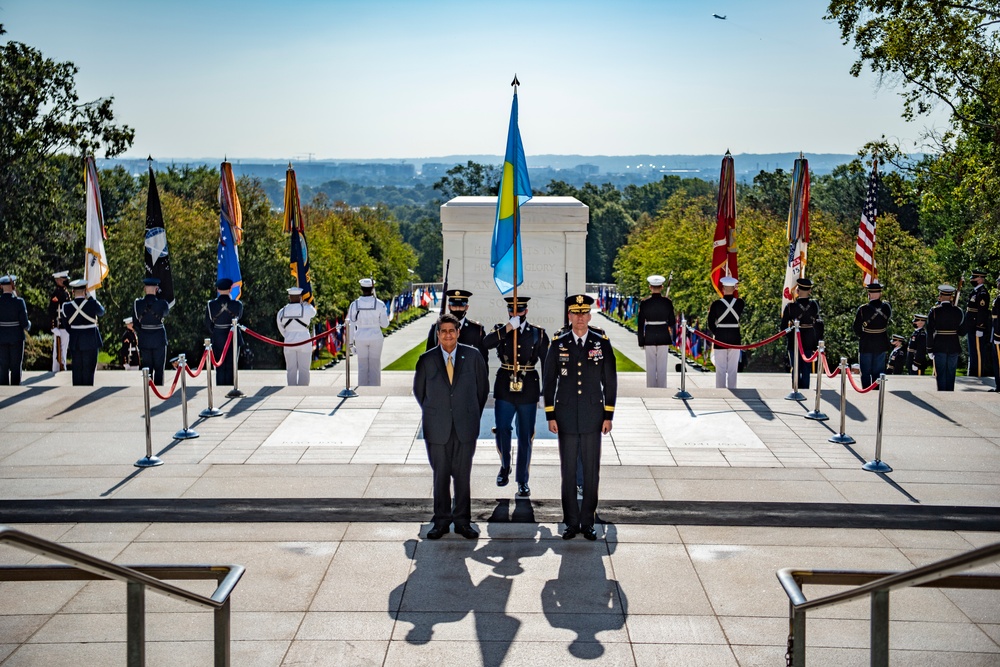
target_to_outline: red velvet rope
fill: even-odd
[[[173,394],[180,378],[181,370],[179,366],[176,370],[174,379],[168,392],[166,395],[160,394],[152,380],[149,380],[149,385],[155,395],[162,400],[168,400]]]
[[[202,357],[197,370],[193,371],[191,370],[189,365],[185,364],[185,369],[190,378],[194,378],[198,377],[204,368],[206,360],[208,356],[208,350],[205,350]]]
[[[828,364],[827,358],[824,352],[821,356],[825,375],[829,378],[833,378],[840,374],[841,370],[839,364],[835,371],[831,373]]]
[[[862,394],[867,393],[878,387],[879,383],[877,380],[875,381],[869,386],[863,389],[859,387],[855,380],[852,372],[847,374],[847,376],[852,386],[857,392]]]
[[[700,331],[689,327],[689,331],[701,337],[707,341],[719,347],[726,348],[744,350],[754,349],[768,344],[780,338],[788,333],[788,329],[781,331],[766,339],[756,343],[745,345],[736,345],[724,343],[715,339]]]
[[[802,346],[803,348],[800,331],[796,333],[800,357],[807,363],[811,363],[817,359],[818,354],[818,350],[815,350],[811,356],[807,357],[805,355],[802,351]]]
[[[249,329],[244,327],[243,330],[250,335],[260,340],[275,346],[284,347],[294,347],[303,345],[317,341],[328,336],[329,332],[325,331],[309,339],[293,343],[287,343],[275,340],[262,335]]]
[[[211,363],[213,367],[217,367],[221,366],[231,344],[233,337],[232,328],[230,331],[222,351],[219,357],[215,357],[213,352],[211,359]]]

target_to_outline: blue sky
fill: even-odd
[[[117,119],[136,128],[136,141],[128,156],[303,158],[381,158],[503,153],[514,73],[519,77],[520,130],[527,154],[707,154],[792,151],[850,153],[882,135],[903,139],[911,149],[925,127],[941,123],[941,116],[908,124],[899,119],[901,100],[892,88],[879,88],[873,75],[849,76],[854,50],[840,43],[836,25],[821,20],[827,3],[814,0],[645,0],[524,2],[337,0],[225,1],[202,0],[0,0],[0,18],[10,39],[30,43],[51,58],[78,64],[78,89],[83,99],[114,95]]]

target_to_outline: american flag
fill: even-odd
[[[864,273],[864,284],[868,285],[877,278],[877,269],[875,265],[874,253],[876,230],[878,186],[879,179],[877,168],[877,162],[874,162],[871,175],[869,181],[867,194],[861,217],[855,251],[855,261]]]

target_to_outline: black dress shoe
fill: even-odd
[[[530,497],[530,490],[527,484],[518,484],[518,490],[517,495],[520,497]]]
[[[598,538],[595,529],[592,527],[587,527],[582,530],[583,535],[587,540],[594,541]]]
[[[468,539],[475,539],[479,537],[479,532],[470,526],[456,526],[455,530],[456,534],[460,535]]]
[[[505,468],[501,467],[496,479],[496,483],[498,487],[502,487],[507,485],[509,481],[509,477],[511,470],[510,468]]]
[[[426,535],[427,539],[435,540],[439,539],[449,532],[449,526],[435,526],[428,531]]]
[[[572,539],[580,532],[575,528],[567,527],[562,534],[562,539],[567,540]]]

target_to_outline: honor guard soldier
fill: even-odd
[[[927,316],[926,314],[914,314],[912,323],[915,328],[911,335],[907,346],[906,365],[908,374],[915,375],[923,375],[925,370],[928,365],[927,350],[927,333],[925,327]]]
[[[381,330],[389,325],[388,314],[384,303],[374,295],[374,279],[364,278],[359,281],[363,295],[351,303],[348,309],[347,318],[350,328],[350,341],[358,359],[358,386],[380,386],[381,364],[380,360],[384,338]]]
[[[52,274],[55,284],[49,300],[48,313],[51,331],[53,335],[52,372],[58,372],[66,369],[66,353],[69,341],[69,332],[62,328],[59,323],[62,304],[70,300],[70,294],[67,288],[69,280],[68,271],[61,271]]]
[[[886,368],[886,358],[890,348],[888,326],[892,313],[890,304],[881,300],[883,287],[875,280],[867,286],[869,301],[857,309],[853,324],[854,333],[859,337],[859,358],[861,381],[863,387],[869,387]]]
[[[708,315],[708,328],[713,338],[721,342],[736,345],[741,345],[740,319],[745,307],[745,302],[734,294],[738,282],[736,278],[726,276],[719,279],[724,295],[712,303]],[[716,388],[737,388],[737,375],[741,351],[737,349],[717,346],[712,350],[712,359],[716,369]]]
[[[781,328],[785,329],[794,325],[795,319],[799,321],[801,341],[801,353],[808,357],[817,349],[819,340],[823,339],[823,323],[820,313],[819,301],[811,298],[813,283],[809,278],[798,278],[796,287],[797,299],[786,305],[781,318]],[[811,365],[804,362],[799,358],[799,374],[797,386],[800,389],[808,389],[810,385]],[[793,373],[795,368],[794,357],[795,343],[794,331],[786,336],[789,360]]]
[[[221,355],[229,339],[233,321],[237,319],[242,319],[243,313],[243,305],[240,301],[231,299],[232,279],[224,278],[216,282],[217,297],[208,302],[206,312],[205,325],[210,335],[213,356]],[[230,343],[220,364],[216,369],[216,384],[232,386],[234,382],[233,359],[233,349],[238,343],[241,349],[243,342],[241,334],[236,331],[237,340]]]
[[[486,333],[484,325],[467,317],[469,306],[469,299],[472,295],[471,291],[459,289],[450,289],[446,292],[448,311],[460,321],[459,335],[459,344],[472,346],[479,350],[487,364],[489,363],[489,352],[483,343]],[[428,335],[426,347],[428,350],[437,345],[436,325],[433,325]]]
[[[69,283],[72,293],[72,299],[62,305],[60,317],[60,326],[69,332],[68,355],[71,359],[72,385],[93,386],[99,351],[102,347],[102,341],[98,326],[98,319],[105,314],[105,309],[94,297],[87,294],[87,279],[78,279]]]
[[[663,286],[666,280],[662,275],[651,275],[647,279],[651,295],[640,303],[637,314],[637,325],[638,345],[645,351],[646,369],[646,387],[667,387],[666,371],[669,346],[673,344],[675,337],[676,319],[671,298],[662,295]]]
[[[317,311],[313,305],[302,301],[303,290],[299,287],[292,287],[287,290],[289,303],[277,313],[277,326],[286,344],[309,340],[310,336],[310,323]],[[308,386],[310,379],[310,369],[312,358],[312,344],[303,344],[296,346],[283,348],[286,365],[287,386]]]
[[[893,334],[891,342],[892,346],[892,350],[889,354],[885,373],[889,375],[900,375],[905,374],[907,351],[902,344],[907,340],[904,336],[897,334]]]
[[[15,294],[16,276],[7,275],[0,277],[0,385],[20,385],[26,333],[30,328],[25,301]]]
[[[133,316],[137,336],[141,368],[148,368],[155,386],[163,385],[167,345],[167,336],[163,321],[169,312],[170,306],[166,301],[158,296],[160,289],[160,280],[153,277],[146,277],[143,281],[145,295],[140,299],[135,299],[133,306]]]
[[[140,368],[140,360],[138,342],[138,338],[134,328],[133,317],[127,317],[122,320],[126,328],[121,340],[121,351],[120,353],[122,366],[126,370],[136,370]]]
[[[931,309],[926,323],[928,356],[933,362],[938,391],[954,391],[957,364],[961,352],[960,335],[966,331],[963,312],[954,305],[953,301],[956,291],[955,287],[943,283],[939,288],[939,302]]]
[[[987,348],[989,344],[991,324],[990,301],[990,293],[985,284],[986,280],[986,272],[981,270],[971,272],[971,281],[974,286],[966,304],[965,313],[965,321],[967,329],[968,355],[969,362],[967,375],[971,377],[990,376],[990,363],[991,359]]]
[[[516,309],[513,297],[505,297],[510,321],[497,324],[491,332],[484,337],[483,344],[487,350],[496,348],[500,364],[493,390],[495,402],[496,445],[500,458],[500,470],[496,480],[497,486],[507,486],[512,467],[512,420],[516,420],[518,442],[516,476],[519,497],[530,497],[530,489],[528,485],[532,446],[538,403],[541,393],[540,373],[549,345],[549,339],[544,329],[528,323],[526,319],[530,297],[518,296]],[[517,351],[515,356],[515,329]]]
[[[544,365],[543,384],[545,409],[549,430],[558,436],[561,473],[561,501],[565,528],[562,539],[571,539],[581,532],[589,540],[596,540],[594,525],[598,502],[601,436],[611,431],[617,392],[616,358],[608,337],[595,334],[588,327],[593,298],[583,293],[567,298],[571,328],[568,332],[552,340]],[[582,453],[583,463],[583,492],[582,505],[577,502],[576,476],[577,462]]]
[[[998,276],[996,283],[998,290],[997,296],[992,303],[991,316],[991,327],[992,331],[990,349],[991,347],[994,378],[995,385],[991,392],[1000,392],[1000,276]]]

